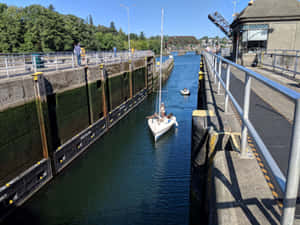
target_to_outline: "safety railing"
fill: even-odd
[[[278,69],[284,71],[286,71],[292,73],[294,78],[295,78],[297,74],[300,74],[300,65],[298,61],[300,51],[296,50],[269,50],[265,52],[259,52],[258,55],[258,64],[264,66],[272,67],[274,69],[272,70]]]
[[[218,83],[218,93],[220,94],[221,84],[225,91],[225,95],[224,99],[225,103],[225,112],[228,112],[228,101],[230,99],[241,118],[242,122],[241,153],[241,158],[247,155],[247,137],[249,132],[268,165],[279,187],[284,194],[283,209],[283,213],[281,219],[281,225],[289,225],[293,224],[299,183],[300,167],[300,94],[261,75],[244,67],[234,63],[220,56],[206,52],[202,52],[203,55],[207,63],[209,70],[213,76],[214,83]],[[264,142],[249,119],[250,96],[251,90],[251,82],[252,78],[256,80],[275,91],[280,93],[290,99],[295,103],[293,126],[292,130],[291,147],[289,153],[289,160],[287,177],[285,177],[270,153]],[[244,103],[243,108],[238,103],[230,91],[230,86],[231,66],[245,73],[244,91],[243,95]],[[223,70],[227,70],[223,74],[225,77],[225,82],[222,77]]]
[[[51,53],[17,54],[0,54],[0,78],[8,78],[23,75],[31,74],[35,72],[45,72],[68,69],[74,68],[79,66],[76,55],[73,54],[73,52],[59,52],[55,53]],[[154,56],[154,53],[151,51],[135,51],[134,53],[130,53],[127,51],[122,52],[88,52],[84,55],[81,55],[81,66],[89,65],[104,64],[108,64],[119,63],[124,62],[130,60],[128,59],[135,60],[147,56]]]

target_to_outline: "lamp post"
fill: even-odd
[[[131,56],[130,40],[130,20],[129,11],[129,7],[125,5],[122,4],[119,6],[123,7],[127,10],[128,20],[128,46],[129,56]]]

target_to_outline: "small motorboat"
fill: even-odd
[[[181,94],[184,95],[190,95],[190,91],[186,88],[182,89],[184,90],[180,90]]]

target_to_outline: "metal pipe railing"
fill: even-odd
[[[292,73],[294,78],[295,78],[297,74],[300,74],[300,69],[298,63],[299,54],[299,50],[269,50],[267,51],[258,53],[258,64],[264,66],[272,67],[273,70],[277,69],[288,72]]]
[[[0,54],[0,78],[8,78],[21,75],[25,75],[30,74],[34,72],[46,72],[66,69],[75,68],[77,65],[77,60],[75,55],[71,52],[57,52],[55,53],[41,53],[27,54]],[[83,58],[82,56],[83,65],[94,65],[104,63],[109,64],[122,62],[127,61],[130,59],[135,60],[147,56],[152,56],[154,55],[153,51],[136,51],[132,54],[129,55],[128,51],[113,53],[115,52],[87,52]]]
[[[217,78],[218,81],[223,87],[225,91],[225,112],[228,112],[228,99],[230,99],[242,120],[241,154],[241,158],[246,155],[247,142],[247,136],[249,132],[268,165],[275,180],[284,195],[283,208],[283,213],[281,219],[281,225],[288,225],[293,224],[294,220],[296,203],[299,183],[300,169],[300,94],[257,73],[230,61],[220,56],[206,52],[202,53],[207,63],[209,71],[213,74],[215,83]],[[287,178],[283,174],[276,162],[270,153],[264,142],[252,124],[248,117],[249,113],[251,86],[251,81],[252,77],[273,90],[282,94],[287,97],[295,103],[294,117],[290,151]],[[230,91],[230,74],[231,66],[241,71],[245,72],[244,93],[244,103],[243,110]],[[217,65],[218,60],[220,64],[227,64],[226,77],[226,84],[222,78],[222,65],[217,72]]]

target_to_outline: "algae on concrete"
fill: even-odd
[[[96,82],[88,84],[89,91],[90,97],[90,104],[92,105],[91,109],[94,121],[94,122],[103,117],[103,103],[102,96],[103,82],[100,80],[96,81]]]
[[[88,99],[85,85],[81,87],[77,88],[60,93],[56,94],[56,107],[55,107],[57,119],[58,132],[61,143],[60,144],[64,143],[81,131],[88,127],[89,125]]]
[[[110,107],[109,111],[111,111],[121,104],[130,97],[129,84],[129,73],[124,73],[122,74],[114,77],[108,78],[109,97],[110,103]]]
[[[33,101],[23,105],[11,108],[5,110],[0,113],[0,119],[1,123],[0,130],[1,137],[0,142],[0,185],[4,183],[12,178],[42,158],[42,147],[39,126],[39,122],[37,117],[37,113],[35,101]]]
[[[143,66],[143,68],[133,71],[132,73],[133,77],[132,75],[133,91],[133,95],[137,94],[138,92],[144,88],[145,88],[146,85],[145,80],[145,69]]]

